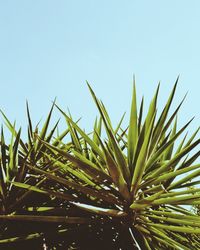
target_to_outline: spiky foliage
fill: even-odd
[[[196,161],[200,153],[197,149],[200,139],[194,140],[198,130],[188,139],[184,134],[190,121],[177,131],[177,115],[183,100],[174,111],[170,113],[170,107],[172,103],[177,85],[177,80],[167,101],[160,115],[157,114],[158,87],[150,104],[146,117],[143,117],[143,99],[137,110],[136,89],[134,83],[129,127],[122,129],[122,117],[117,128],[113,128],[110,118],[103,103],[98,99],[89,85],[88,86],[101,116],[95,121],[93,133],[88,134],[66,113],[54,104],[40,133],[37,126],[34,131],[27,105],[28,122],[28,142],[24,143],[20,138],[20,134],[4,115],[6,123],[13,135],[9,145],[5,144],[3,129],[1,135],[0,208],[0,218],[1,222],[0,243],[4,243],[35,239],[45,239],[50,249],[68,249],[158,249],[200,249],[200,242],[198,238],[200,231],[200,218],[188,210],[186,206],[200,205],[200,192],[199,183],[200,165]],[[56,124],[48,135],[47,132],[52,112],[55,105],[63,115],[67,124],[67,130],[60,135],[55,136]],[[102,131],[103,127],[107,135],[107,139],[102,139]],[[66,135],[70,137],[66,143],[64,139]],[[178,140],[179,144],[174,145]]]

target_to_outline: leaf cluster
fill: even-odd
[[[93,131],[87,134],[72,117],[54,103],[41,130],[37,126],[33,128],[29,108],[27,103],[28,131],[28,139],[25,143],[21,137],[21,129],[17,130],[2,111],[7,127],[12,135],[9,143],[5,142],[3,126],[1,130],[0,149],[0,244],[36,239],[47,239],[51,242],[52,234],[55,240],[52,244],[56,245],[57,249],[63,249],[64,239],[68,241],[67,249],[89,249],[88,242],[95,239],[96,248],[102,249],[103,244],[109,249],[140,249],[144,250],[183,249],[200,249],[200,242],[198,238],[200,231],[200,220],[198,216],[190,211],[187,207],[200,205],[200,191],[199,184],[200,166],[197,162],[200,152],[198,148],[200,139],[195,139],[199,129],[197,129],[188,139],[186,131],[192,119],[178,130],[177,115],[184,98],[172,113],[170,110],[177,86],[178,78],[161,113],[157,112],[157,101],[159,93],[159,84],[156,90],[148,109],[146,117],[144,114],[144,99],[140,102],[139,109],[136,92],[136,87],[134,82],[130,117],[130,121],[126,129],[122,128],[124,115],[115,129],[104,105],[96,96],[89,84],[88,86],[100,115],[95,121]],[[52,113],[55,108],[59,110],[65,119],[67,127],[60,135],[58,131],[58,122],[49,130]],[[102,138],[103,129],[108,137]],[[81,233],[77,237],[77,227]],[[24,227],[19,227],[23,223]]]

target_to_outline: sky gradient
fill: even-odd
[[[17,120],[17,125],[26,129],[25,103],[27,98],[35,125],[40,119],[45,117],[51,105],[52,100],[57,96],[57,103],[65,110],[69,107],[75,119],[83,116],[82,125],[85,129],[90,129],[97,113],[85,82],[87,79],[96,93],[104,102],[115,124],[120,118],[124,111],[129,111],[131,98],[133,73],[136,77],[137,91],[139,98],[144,95],[146,99],[146,107],[152,96],[159,81],[161,81],[161,95],[159,101],[159,107],[163,105],[179,73],[180,79],[175,104],[179,102],[187,91],[188,93],[187,99],[181,111],[179,119],[181,124],[188,121],[192,116],[197,117],[191,126],[192,130],[199,126],[200,55],[200,1],[173,0],[165,1],[133,1],[103,0],[99,1],[39,0],[18,0],[0,1],[0,90],[1,94],[0,107],[12,121]],[[61,115],[56,111],[54,117],[57,118]]]

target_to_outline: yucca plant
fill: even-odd
[[[200,152],[197,148],[200,142],[200,138],[195,140],[199,128],[187,139],[186,130],[191,121],[177,130],[177,115],[184,99],[172,113],[170,109],[176,90],[178,78],[161,113],[157,115],[157,102],[159,91],[158,87],[148,109],[146,118],[143,114],[144,99],[137,109],[136,88],[134,83],[129,126],[122,128],[123,116],[116,128],[113,127],[109,116],[104,105],[95,95],[89,84],[87,84],[101,116],[95,122],[93,132],[88,134],[66,113],[54,103],[46,122],[40,134],[37,127],[33,132],[32,124],[28,108],[28,142],[24,143],[20,138],[20,134],[4,115],[7,125],[12,133],[13,137],[11,144],[6,146],[2,132],[1,143],[1,167],[0,178],[1,184],[0,201],[2,202],[0,220],[2,221],[0,235],[2,244],[13,242],[37,238],[45,241],[49,249],[156,249],[200,249],[200,241],[198,237],[200,233],[200,218],[190,211],[190,206],[200,205],[200,191],[199,184],[200,166],[197,162]],[[47,130],[52,112],[54,106],[63,114],[68,128],[60,135],[54,136],[58,123],[47,136]],[[13,230],[16,223],[25,224],[23,230]],[[10,162],[15,162],[14,174],[8,175],[12,169]],[[9,198],[8,192],[13,189],[14,200]],[[103,128],[107,134],[107,138],[102,138]],[[63,140],[67,137],[68,141]]]

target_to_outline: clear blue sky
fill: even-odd
[[[153,93],[158,81],[161,81],[161,97],[158,104],[162,105],[178,74],[180,74],[180,82],[177,94],[177,102],[181,99],[185,93],[189,91],[187,99],[180,115],[180,123],[186,121],[195,114],[196,118],[191,128],[199,127],[200,53],[200,0],[188,1],[184,0],[168,1],[103,0],[99,1],[90,0],[78,1],[60,0],[56,1],[48,0],[10,0],[0,2],[0,106],[8,115],[11,120],[17,119],[17,124],[26,127],[25,102],[28,98],[33,118],[35,123],[45,116],[53,99],[57,96],[57,103],[65,110],[68,106],[75,118],[83,117],[82,125],[86,128],[90,128],[97,112],[92,102],[85,80],[89,81],[97,94],[104,102],[111,114],[111,118],[116,122],[124,111],[129,111],[132,85],[132,75],[136,75],[138,93],[140,97],[144,94],[148,102]],[[54,117],[60,117],[57,111]]]

